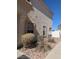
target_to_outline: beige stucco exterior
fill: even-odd
[[[36,24],[36,29],[37,29],[39,34],[42,35],[43,35],[43,26],[46,26],[46,37],[48,35],[49,29],[52,25],[52,22],[50,18],[49,18],[37,9],[34,7],[33,6],[34,11],[31,11],[27,14],[30,20],[35,24]]]
[[[19,42],[21,38],[21,35],[27,33],[28,27],[29,26],[28,23],[32,24],[30,26],[32,27],[30,27],[32,31],[33,29],[33,33],[36,35],[38,35],[42,36],[43,34],[43,30],[45,30],[45,36],[48,37],[49,29],[50,28],[52,27],[52,15],[50,11],[49,13],[49,11],[46,7],[46,6],[43,1],[44,0],[34,0],[30,0],[31,4],[29,3],[25,0],[17,0],[17,38]],[[37,3],[36,1],[37,1],[39,2]],[[43,28],[44,27],[46,28]]]

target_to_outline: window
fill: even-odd
[[[33,33],[34,28],[33,23],[29,22],[27,26],[27,32],[29,33]]]
[[[49,31],[48,37],[50,38],[52,35],[52,28],[50,26]]]
[[[50,27],[49,30],[50,31],[53,29]]]
[[[25,32],[23,33],[33,33],[34,31],[34,27],[33,23],[29,22],[27,23],[26,21],[25,26],[25,30],[24,28]]]
[[[46,32],[47,32],[46,26],[43,26],[43,36],[46,36]]]

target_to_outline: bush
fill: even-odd
[[[50,50],[51,49],[52,49],[50,45],[49,45],[47,40],[43,38],[38,42],[38,50],[41,51],[46,52]]]
[[[37,40],[34,34],[32,33],[27,33],[23,35],[22,35],[21,39],[23,46],[24,47],[28,47],[32,44],[36,43],[37,41]]]

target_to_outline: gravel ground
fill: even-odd
[[[28,49],[22,48],[18,51],[23,52],[21,54],[25,55],[29,57],[31,58],[29,59],[45,59],[45,58],[48,54],[50,51],[50,50],[46,52],[40,51],[39,50],[36,46],[36,48],[29,49],[28,47]],[[53,49],[54,47],[54,46],[58,43],[48,43]],[[19,54],[19,53],[18,52],[18,54]]]
[[[22,48],[20,51],[23,53],[25,53],[23,54],[27,56],[31,58],[29,59],[44,59],[47,54],[48,53],[45,53],[41,51],[36,50],[36,48],[30,49],[26,49],[26,50]]]
[[[37,50],[37,48],[32,48],[32,49],[24,49],[24,48],[20,49],[21,52],[20,52],[21,55],[25,55],[31,58],[30,59],[44,59],[49,52],[49,51],[48,52],[39,51],[39,50]],[[22,53],[21,53],[22,52]],[[18,54],[19,54],[19,53]]]

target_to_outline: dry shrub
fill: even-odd
[[[21,41],[23,45],[23,47],[28,47],[31,43],[35,43],[36,39],[34,34],[32,33],[27,33],[23,35],[22,34]]]
[[[55,43],[54,38],[50,39],[49,38],[48,42]]]
[[[51,46],[49,45],[47,40],[43,38],[38,42],[38,50],[41,51],[46,52],[50,50],[51,48]]]
[[[61,38],[55,37],[53,38],[55,43],[57,43],[61,40],[59,39]]]

